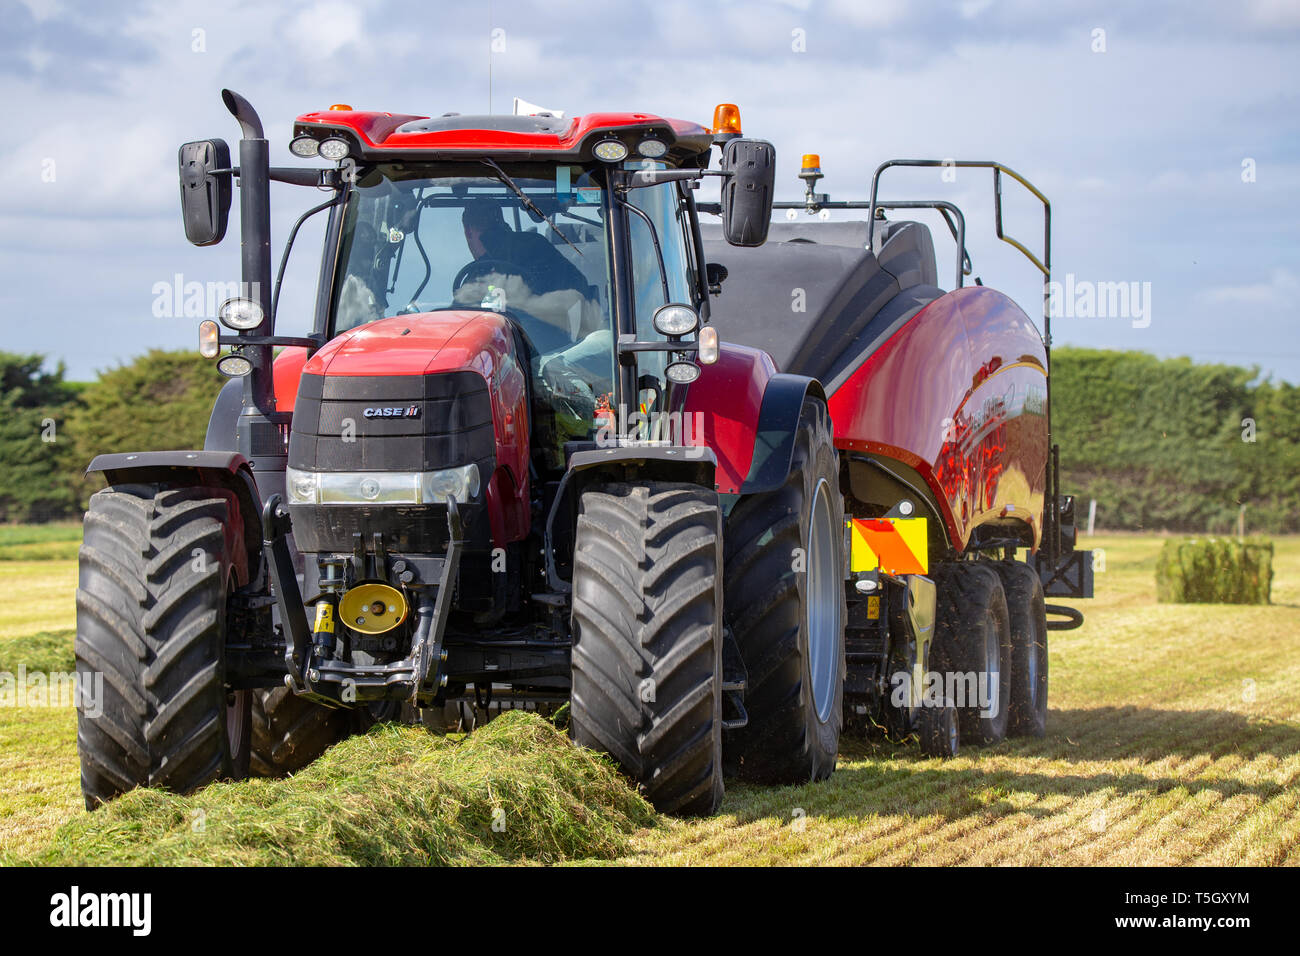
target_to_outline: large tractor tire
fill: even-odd
[[[83,795],[88,809],[136,786],[160,787],[185,794],[219,778],[238,779],[248,774],[251,691],[230,691],[225,676],[227,600],[248,567],[236,497],[222,488],[131,484],[111,487],[92,495],[79,556],[75,658],[81,693],[78,709],[78,741]]]
[[[1008,608],[1011,634],[1011,674],[1009,696],[1009,735],[1040,737],[1046,736],[1048,692],[1048,638],[1044,594],[1039,576],[1029,565],[1018,562],[1000,562],[996,567],[1002,579]]]
[[[720,512],[717,495],[696,485],[649,482],[594,486],[581,494],[573,570],[571,734],[578,743],[609,753],[634,780],[659,811],[680,815],[708,815],[716,810],[723,796],[721,690],[722,618]]]
[[[789,476],[782,487],[773,492],[740,498],[726,520],[725,603],[729,623],[747,671],[747,726],[727,734],[727,769],[742,778],[767,783],[802,783],[824,779],[835,769],[843,720],[843,689],[845,674],[844,521],[837,460],[829,415],[823,402],[810,398],[804,402]]]
[[[958,710],[961,740],[977,744],[995,744],[1005,738],[1008,726],[1011,667],[1011,635],[1007,603],[1000,577],[990,564],[981,562],[955,562],[938,565],[934,575],[937,591],[937,617],[931,669],[944,677],[945,694],[953,686],[952,699]]]
[[[254,692],[252,707],[252,749],[250,771],[255,776],[277,777],[298,771],[314,761],[332,745],[342,740],[356,729],[355,715],[347,709],[330,708],[296,695],[285,686]]]

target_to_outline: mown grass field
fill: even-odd
[[[187,799],[139,792],[104,813],[84,814],[78,789],[74,712],[69,708],[0,707],[0,860],[7,862],[344,862],[616,861],[634,864],[1297,864],[1300,856],[1300,539],[1278,539],[1271,607],[1156,605],[1153,568],[1162,540],[1153,536],[1097,536],[1087,546],[1106,549],[1106,564],[1082,629],[1052,634],[1049,733],[1045,740],[1012,740],[943,762],[921,758],[914,747],[845,739],[839,769],[827,783],[766,789],[730,781],[721,814],[704,822],[652,818],[599,761],[573,760],[564,742],[538,722],[519,721],[464,743],[385,728],[336,748],[319,764],[291,781],[222,784]],[[74,621],[75,560],[0,560],[0,669],[66,659]],[[69,538],[8,544],[0,535],[0,547],[65,546]],[[544,796],[567,787],[582,795],[578,801]],[[541,783],[521,788],[509,768]],[[442,814],[437,824],[412,818]],[[495,809],[504,828],[492,829]]]

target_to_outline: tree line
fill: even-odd
[[[1300,386],[1259,380],[1257,369],[1156,358],[1147,354],[1061,347],[1053,350],[1052,402],[1055,437],[1062,447],[1062,490],[1078,495],[1080,522],[1086,519],[1088,499],[1097,499],[1100,528],[1225,533],[1234,529],[1242,505],[1250,532],[1300,532]],[[189,351],[153,350],[86,383],[67,381],[62,364],[50,370],[43,355],[0,354],[0,521],[42,521],[78,517],[101,480],[83,474],[93,456],[109,452],[201,448],[212,404],[223,380],[212,363]]]
[[[38,522],[79,517],[90,495],[103,484],[98,476],[85,477],[85,468],[97,454],[112,452],[202,448],[212,403],[224,380],[213,364],[191,351],[152,350],[131,362],[101,373],[92,383],[69,382],[62,362],[50,371],[43,355],[0,352],[0,490],[0,522]]]
[[[1159,359],[1145,353],[1072,348],[1053,348],[1052,400],[1054,437],[1061,447],[1062,491],[1077,494],[1079,522],[1086,520],[1088,499],[1097,499],[1099,528],[1224,533],[1234,531],[1243,505],[1248,532],[1300,532],[1300,387],[1259,379],[1258,370],[1218,364],[1196,364],[1185,358]]]

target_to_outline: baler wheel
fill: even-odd
[[[613,483],[591,487],[582,493],[577,524],[573,571],[571,733],[576,742],[610,754],[635,781],[659,811],[680,815],[706,815],[715,812],[723,796],[721,729],[722,625],[720,511],[716,492],[691,484],[648,482],[644,484]]]
[[[944,675],[945,690],[951,685],[961,689],[950,694],[957,706],[962,740],[978,744],[996,744],[1007,735],[1011,678],[1011,633],[1007,603],[1000,577],[987,562],[964,561],[938,564],[933,574],[937,589],[937,617],[930,669]]]
[[[136,786],[161,787],[185,794],[219,778],[239,779],[248,773],[251,694],[231,691],[225,685],[224,656],[227,603],[244,543],[235,495],[221,488],[128,484],[104,489],[91,497],[79,559],[75,653],[79,690],[77,735],[83,795],[88,810]]]
[[[960,739],[958,715],[951,701],[945,698],[941,706],[926,706],[921,708],[917,720],[917,729],[922,753],[928,756],[943,758],[955,757],[959,753]]]
[[[749,718],[747,726],[728,734],[726,742],[727,769],[744,778],[765,783],[804,783],[827,778],[835,769],[843,720],[845,598],[844,594],[843,499],[839,489],[838,459],[829,414],[823,401],[811,397],[804,401],[790,472],[784,486],[772,492],[741,497],[726,522],[726,610],[749,677],[744,702]]]
[[[1008,735],[1042,737],[1046,735],[1048,692],[1048,630],[1043,590],[1039,576],[1030,565],[1018,562],[999,562],[996,567],[1002,579],[1008,607],[1012,642]]]

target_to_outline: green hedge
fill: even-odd
[[[1273,542],[1260,538],[1235,539],[1211,538],[1170,539],[1165,543],[1156,564],[1157,601],[1167,603],[1269,604],[1272,574]]]
[[[1089,498],[1098,500],[1097,528],[1232,535],[1243,505],[1247,530],[1255,534],[1300,533],[1300,386],[1260,380],[1258,369],[1192,362],[1187,358],[1161,359],[1143,353],[1060,347],[1053,349],[1053,429],[1061,448],[1062,492],[1077,494],[1081,519],[1086,520]]]

